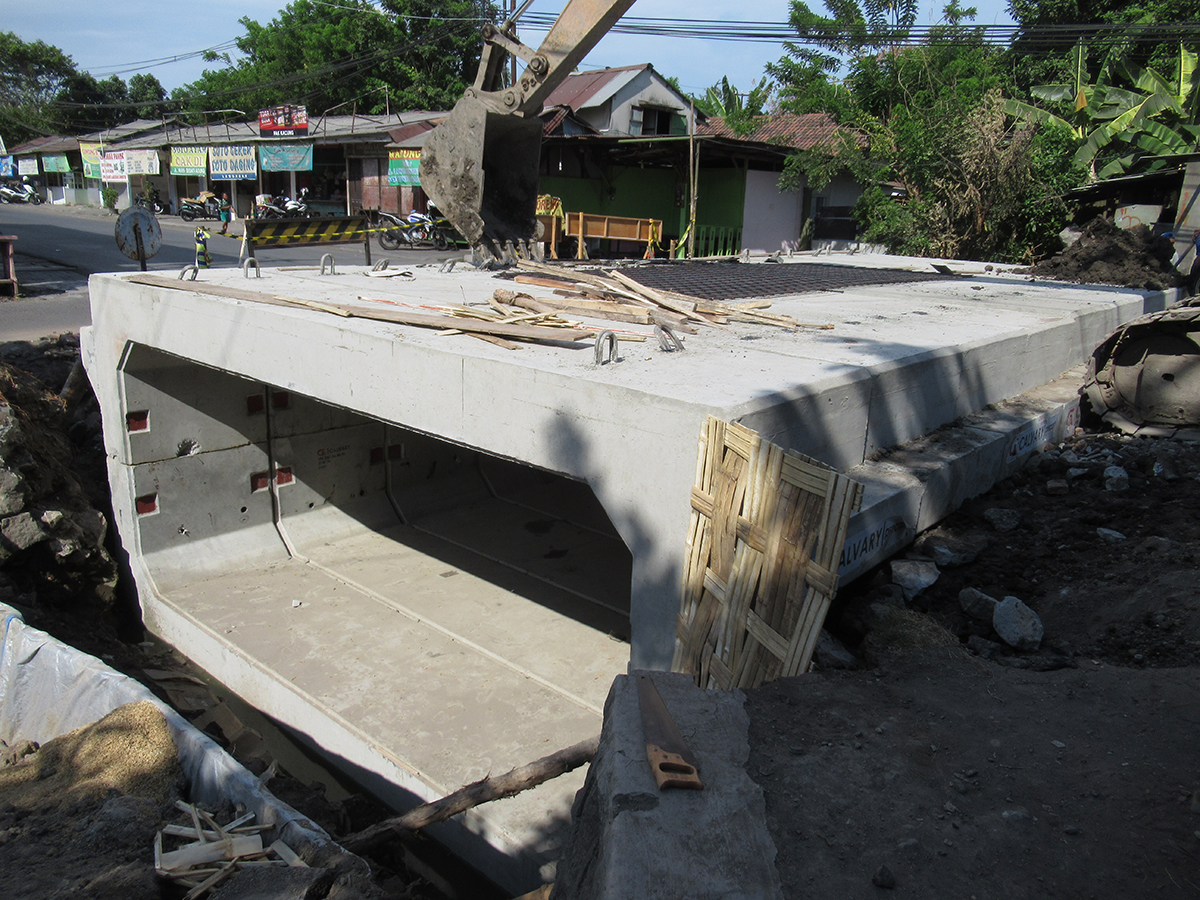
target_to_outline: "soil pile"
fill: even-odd
[[[7,900],[88,896],[100,900],[140,900],[165,896],[155,878],[151,852],[156,831],[177,815],[172,804],[179,798],[183,780],[176,749],[164,718],[153,704],[144,702],[120,707],[98,721],[38,746],[31,744],[5,751],[7,765],[0,769],[0,845],[8,874],[0,882],[0,898]]]
[[[1076,283],[1107,284],[1150,290],[1162,290],[1183,285],[1186,279],[1171,265],[1175,250],[1171,240],[1156,235],[1145,225],[1125,230],[1117,228],[1109,219],[1097,217],[1085,224],[1081,237],[1059,254],[1022,271],[1027,274]]]

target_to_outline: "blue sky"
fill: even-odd
[[[25,41],[42,40],[66,51],[78,66],[102,78],[117,72],[126,80],[137,71],[151,72],[169,89],[194,80],[206,65],[197,58],[148,66],[144,62],[194,52],[226,43],[244,33],[238,21],[244,15],[266,24],[287,3],[280,0],[206,0],[201,4],[178,5],[160,0],[123,0],[118,9],[89,0],[54,0],[53,15],[47,15],[47,8],[31,2],[9,4],[0,28],[13,31]],[[662,74],[678,76],[685,90],[699,93],[725,76],[743,90],[762,77],[765,64],[782,56],[782,49],[774,44],[686,40],[612,34],[603,39],[586,60],[585,66],[619,66],[651,62]],[[715,0],[638,0],[628,14],[647,17],[787,22],[788,0],[747,0],[738,4]],[[978,24],[1012,24],[1004,0],[980,0]],[[936,23],[945,0],[923,0],[920,24]],[[535,0],[532,10],[556,13],[564,6],[563,0]],[[535,45],[542,35],[529,33],[528,40]],[[820,8],[819,0],[809,5]]]

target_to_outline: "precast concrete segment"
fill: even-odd
[[[654,344],[621,343],[618,362],[597,367],[588,343],[503,349],[467,336],[129,283],[116,276],[92,277],[93,327],[84,333],[85,363],[101,404],[117,524],[129,554],[148,624],[258,706],[302,733],[395,801],[429,798],[471,773],[450,771],[440,747],[475,717],[488,726],[480,744],[454,748],[469,767],[479,755],[521,764],[520,752],[585,738],[574,725],[547,737],[523,708],[575,723],[595,714],[597,686],[625,666],[625,646],[616,642],[625,600],[609,583],[589,601],[587,583],[615,571],[604,562],[570,573],[557,556],[612,543],[587,544],[580,520],[560,509],[540,539],[570,534],[560,546],[517,541],[521,516],[489,512],[498,497],[526,506],[538,492],[534,479],[466,478],[478,452],[586,484],[627,552],[629,651],[635,666],[665,668],[671,657],[698,434],[707,413],[747,425],[773,441],[846,470],[861,466],[868,496],[849,532],[858,571],[884,558],[934,516],[1027,455],[1037,443],[1024,441],[1012,461],[1005,455],[1013,430],[1040,429],[1043,441],[1069,423],[1061,401],[983,425],[962,439],[963,454],[929,462],[875,460],[886,450],[1043,384],[1082,361],[1111,327],[1166,302],[1162,296],[992,277],[779,298],[772,310],[834,329],[794,331],[736,324],[688,335],[685,353],[660,353]],[[268,269],[248,283],[237,270],[207,270],[201,280],[323,303],[360,303],[358,296],[421,307],[484,302],[502,282],[486,272],[416,268],[408,283],[376,278],[360,269],[326,278]],[[570,785],[534,795],[554,798],[541,811],[508,801],[512,814],[479,810],[446,838],[476,862],[488,857],[515,894],[555,851],[536,823],[565,814]],[[506,572],[466,567],[478,580],[462,594],[434,568],[447,551],[419,545],[433,534],[460,535],[474,508],[506,530],[475,554],[512,563]],[[393,691],[417,730],[380,737],[388,712],[366,689]],[[441,709],[408,696],[457,683],[461,711],[436,728]],[[504,596],[517,576],[567,589],[555,599]],[[378,637],[392,642],[350,661],[350,644]],[[351,621],[369,623],[360,638],[325,636]],[[382,682],[371,680],[378,656],[401,659]],[[952,474],[959,458],[970,461],[970,477]],[[284,648],[311,664],[296,668]]]

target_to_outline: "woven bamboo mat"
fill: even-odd
[[[822,463],[767,442],[750,429],[709,417],[702,430],[691,502],[692,510],[673,670],[691,674],[700,687],[725,689],[754,687],[768,681],[806,671],[837,584],[837,568],[850,516],[861,504],[862,486]]]

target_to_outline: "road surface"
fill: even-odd
[[[118,250],[114,236],[116,217],[109,211],[86,207],[0,204],[0,235],[15,235],[21,298],[15,301],[0,297],[0,341],[30,341],[45,336],[74,332],[91,321],[85,279],[93,273],[138,271],[140,265]],[[219,223],[185,223],[173,215],[159,218],[163,236],[162,249],[146,263],[149,270],[173,273],[194,262],[194,233],[196,225],[204,224],[214,236],[208,241],[214,267],[238,267],[241,239],[217,235]],[[366,260],[362,244],[282,248],[257,253],[263,267],[319,263],[323,254],[331,253],[339,266],[365,265]],[[375,244],[372,248],[372,262],[388,257],[393,265],[429,263],[462,256],[464,251],[403,250],[386,253]],[[241,225],[234,222],[229,230],[240,234]]]

